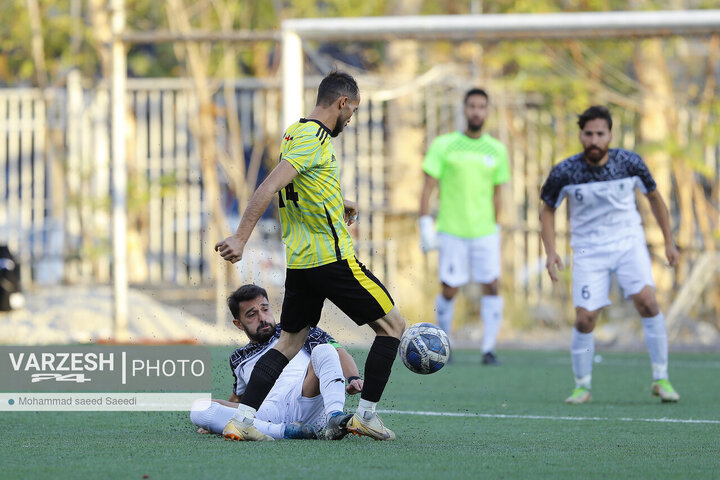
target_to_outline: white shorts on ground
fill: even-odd
[[[302,396],[302,382],[298,382],[283,398],[269,397],[265,400],[256,414],[256,418],[273,423],[283,423],[287,424],[295,422],[300,422],[312,425],[319,429],[324,427],[325,421],[324,405],[322,396],[318,395],[312,398],[306,398]]]
[[[471,280],[475,283],[488,284],[499,278],[501,265],[500,258],[500,236],[497,232],[487,236],[469,239],[455,236],[439,231],[438,235],[439,243],[439,280],[450,287],[457,287],[467,284]]]
[[[619,284],[626,298],[639,292],[647,285],[654,287],[650,256],[644,238],[635,238],[626,239],[607,248],[599,247],[585,249],[579,248],[575,249],[573,256],[573,269],[572,276],[573,298],[575,307],[582,307],[589,311],[593,311],[611,304],[609,297],[611,274],[615,274]]]

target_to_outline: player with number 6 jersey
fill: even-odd
[[[573,249],[572,286],[576,317],[571,343],[571,358],[576,387],[565,403],[578,404],[590,401],[591,382],[594,351],[593,331],[601,309],[609,304],[610,276],[614,273],[626,297],[631,298],[642,319],[644,334],[651,361],[653,378],[651,392],[665,402],[675,402],[680,398],[668,380],[668,344],[664,317],[656,299],[649,252],[635,198],[636,188],[648,197],[652,212],[662,231],[665,242],[665,253],[670,266],[676,266],[678,252],[672,241],[667,209],[649,170],[639,155],[626,150],[608,148],[612,140],[612,119],[607,108],[594,105],[579,116],[579,138],[584,150],[553,167],[541,190],[541,198],[544,203],[541,212],[542,238],[547,254],[547,270],[553,282],[558,280],[556,269],[563,270],[563,263],[555,249],[554,211],[567,196],[570,216],[571,245]]]

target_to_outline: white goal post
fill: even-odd
[[[422,40],[515,40],[542,39],[658,37],[677,35],[710,35],[720,32],[720,10],[679,10],[669,11],[578,12],[535,14],[440,15],[303,19],[285,20],[282,24],[282,77],[283,127],[287,127],[304,114],[303,95],[303,60],[302,40],[354,40],[411,38]]]

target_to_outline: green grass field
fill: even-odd
[[[568,407],[561,402],[573,389],[568,352],[500,351],[501,367],[480,367],[479,351],[455,351],[454,362],[433,376],[412,375],[398,359],[381,405],[384,422],[397,433],[397,441],[384,443],[350,436],[339,442],[286,440],[268,443],[227,442],[216,436],[197,435],[185,412],[3,412],[0,452],[0,478],[148,478],[152,479],[219,478],[391,478],[395,479],[482,478],[720,478],[720,354],[671,354],[670,377],[682,398],[678,404],[662,404],[650,394],[650,369],[647,354],[603,353],[603,362],[595,365],[592,404]],[[214,348],[213,353],[213,396],[227,399],[231,385],[227,357],[232,348]],[[354,352],[362,371],[365,352]],[[347,408],[354,409],[358,398],[351,398]]]

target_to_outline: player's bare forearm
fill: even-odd
[[[499,224],[501,217],[502,195],[502,185],[495,185],[494,187],[493,202],[495,222]]]
[[[429,210],[430,200],[432,193],[438,184],[438,180],[431,176],[426,173],[424,175],[424,183],[421,195],[420,208],[419,215],[421,216],[429,214]]]
[[[273,191],[263,183],[254,193],[248,203],[235,234],[246,243],[260,218],[261,218],[277,191]]]
[[[564,267],[562,260],[555,250],[555,231],[554,227],[555,209],[544,203],[540,213],[541,227],[541,238],[547,254],[546,266],[549,276],[554,283],[559,280],[555,269],[562,271]]]
[[[668,209],[660,193],[656,190],[655,190],[647,195],[653,215],[658,223],[662,232],[664,239],[666,257],[670,266],[676,266],[679,258],[679,253],[672,239]]]
[[[242,398],[234,393],[230,393],[232,394],[229,397],[228,402],[236,403],[240,403]]]
[[[263,183],[256,191],[251,198],[241,220],[240,224],[236,232],[215,245],[215,250],[221,255],[223,259],[232,263],[236,263],[242,259],[244,248],[257,222],[269,204],[271,198],[270,189],[265,187]]]
[[[273,197],[283,188],[290,184],[297,175],[295,168],[286,160],[282,160],[273,170],[257,189],[252,196],[247,206],[235,235],[246,242],[255,226],[267,208]]]
[[[359,376],[359,370],[352,356],[343,348],[337,348],[337,350],[340,360],[343,375],[347,378],[354,376]]]
[[[253,194],[246,208],[240,223],[235,233],[215,245],[215,251],[219,252],[223,259],[235,263],[241,260],[244,248],[255,226],[267,208],[272,198],[279,190],[292,182],[297,173],[294,167],[286,160],[282,160],[278,165],[263,182]]]
[[[547,254],[555,253],[555,231],[554,227],[555,217],[555,209],[545,204],[543,204],[540,214],[541,228],[541,238]]]
[[[660,193],[656,190],[655,190],[647,195],[651,208],[652,213],[661,229],[664,239],[665,245],[673,244],[671,233],[668,210],[664,201]]]
[[[346,379],[357,377],[351,380],[346,388],[347,393],[354,394],[361,392],[363,387],[363,381],[360,377],[358,368],[352,356],[343,348],[337,348],[343,374]]]

